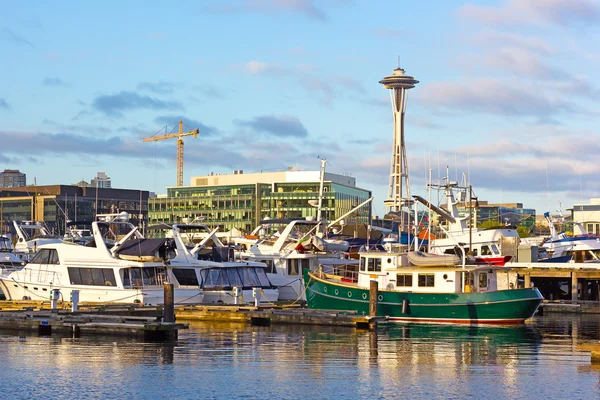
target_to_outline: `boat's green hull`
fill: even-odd
[[[519,289],[469,293],[420,293],[389,291],[379,291],[378,295],[377,316],[387,316],[391,320],[398,320],[428,322],[467,323],[494,323],[499,324],[522,323],[527,319],[533,316],[544,298],[536,288]],[[308,308],[315,309],[353,310],[365,315],[369,314],[369,289],[344,284],[320,279],[307,270],[303,272],[306,288],[306,295]]]

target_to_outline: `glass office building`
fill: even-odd
[[[182,222],[186,219],[198,219],[204,224],[225,231],[236,229],[246,233],[251,232],[264,218],[297,218],[316,217],[320,186],[320,171],[293,171],[245,174],[241,171],[234,171],[234,175],[210,175],[191,178],[192,186],[167,188],[167,196],[161,196],[149,200],[149,224]],[[371,192],[356,187],[354,177],[326,173],[323,185],[322,218],[332,222],[372,196]],[[349,223],[367,224],[370,218],[370,206],[368,204],[345,219]]]

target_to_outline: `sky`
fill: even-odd
[[[394,127],[388,91],[378,82],[399,66],[420,82],[409,93],[404,127],[412,193],[426,196],[428,175],[435,184],[445,177],[459,181],[466,175],[477,198],[492,203],[519,203],[540,213],[568,208],[600,196],[599,128],[600,70],[600,0],[396,1],[339,0],[121,1],[4,1],[0,23],[0,169],[17,169],[27,174],[27,184],[43,185],[88,182],[100,171],[111,177],[113,187],[146,190],[160,194],[176,183],[176,139],[142,143],[142,138],[176,131],[179,119],[184,121],[186,131],[200,129],[198,137],[185,137],[184,185],[189,185],[190,177],[215,173],[281,171],[286,169],[319,170],[321,157],[327,159],[327,172],[354,176],[359,187],[373,191],[373,214],[385,214]]]

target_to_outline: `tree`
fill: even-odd
[[[492,220],[486,220],[488,221],[484,221],[479,224],[478,228],[486,229],[491,228],[502,228],[502,225],[496,221]]]
[[[519,237],[524,238],[522,237],[527,237],[530,235],[530,231],[529,230],[526,226],[521,225],[516,228]]]

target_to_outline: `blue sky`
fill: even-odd
[[[161,194],[175,184],[176,140],[143,143],[141,138],[153,135],[168,125],[170,132],[182,118],[188,130],[200,128],[200,136],[185,139],[184,185],[193,176],[242,169],[246,172],[283,170],[289,166],[312,171],[320,167],[319,157],[328,158],[328,172],[355,175],[358,186],[374,191],[374,212],[382,216],[389,178],[392,138],[392,117],[388,92],[377,82],[399,65],[421,82],[410,91],[405,126],[412,192],[424,195],[427,171],[431,168],[435,181],[449,168],[451,180],[468,171],[476,196],[490,202],[519,202],[540,212],[568,207],[600,196],[599,130],[600,0],[413,1],[276,0],[198,1],[165,1],[116,1],[4,2],[0,33],[0,136],[0,168],[18,169],[27,174],[28,183],[68,184],[91,179],[100,170],[112,178],[114,188],[145,189]]]

